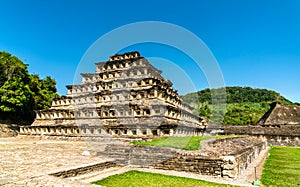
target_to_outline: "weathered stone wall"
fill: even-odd
[[[285,125],[283,126],[279,125],[275,126],[276,125],[268,127],[256,126],[224,126],[222,127],[223,131],[221,134],[228,134],[247,135],[256,136],[258,137],[265,138],[268,142],[269,143],[273,145],[292,146],[300,146],[300,126],[298,125]]]
[[[300,135],[299,137],[293,136],[274,136],[269,135],[265,136],[261,136],[267,139],[269,144],[273,145],[284,146],[292,146],[299,147],[300,145]]]
[[[153,167],[159,169],[172,170],[179,171],[183,171],[201,174],[207,175],[218,176],[222,176],[222,167],[224,164],[224,160],[220,158],[211,158],[199,155],[189,155],[179,154],[179,155],[172,158],[161,163],[157,164]]]
[[[198,173],[206,175],[218,176],[226,178],[235,178],[246,169],[249,165],[259,154],[262,150],[266,148],[266,142],[262,142],[260,143],[254,144],[250,147],[243,148],[235,152],[235,153],[224,156],[214,157],[201,156],[201,155],[185,152],[179,153],[179,155],[164,162],[159,164],[155,165],[155,168],[189,172]]]
[[[112,144],[108,146],[104,152],[97,154],[104,156],[108,156],[114,159],[117,163],[125,165],[132,165],[142,167],[149,167],[153,168],[160,169],[191,172],[204,174],[208,175],[221,176],[222,168],[224,161],[220,158],[211,158],[206,156],[202,156],[198,154],[189,153],[189,151],[181,151],[176,149],[159,147],[145,146],[136,146],[120,144]]]
[[[282,136],[300,136],[300,125],[288,125],[280,126],[282,125],[275,126],[275,125],[270,127],[256,126],[223,126],[222,128],[224,132],[224,134],[236,134],[255,135],[263,135]]]
[[[229,155],[229,158],[234,158],[234,160],[231,164],[229,159],[228,165],[225,164],[223,167],[223,171],[227,169],[229,174],[230,174],[236,177],[236,176],[244,171],[257,157],[260,153],[262,151],[266,149],[267,147],[267,142],[260,142],[262,143],[257,143],[250,147],[240,150],[233,154]],[[225,176],[226,172],[223,172],[223,176]],[[230,177],[232,176],[227,176]]]

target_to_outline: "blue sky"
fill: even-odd
[[[214,0],[204,1],[200,0],[182,1],[155,0],[151,1],[116,1],[86,0],[25,0],[0,0],[0,15],[1,19],[0,30],[0,49],[15,55],[28,64],[31,73],[37,73],[42,77],[49,75],[56,79],[58,91],[61,95],[66,93],[65,85],[72,84],[78,63],[90,45],[107,32],[126,24],[143,21],[162,21],[178,25],[187,29],[201,38],[213,53],[221,68],[226,86],[249,86],[257,88],[265,88],[275,90],[294,102],[300,102],[300,82],[299,77],[300,63],[300,1],[294,0],[281,1],[275,0]],[[185,66],[190,63],[188,59],[177,51],[164,46],[154,45],[134,45],[127,50],[135,49],[140,51],[143,56],[160,56],[173,61],[180,67]],[[168,67],[161,62],[156,65],[164,71],[166,76],[174,82],[176,89],[183,94],[192,90],[176,83],[178,76],[174,76]],[[204,76],[199,72],[199,78],[192,77],[196,90],[203,89],[208,86]]]

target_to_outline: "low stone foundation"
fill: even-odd
[[[250,164],[259,154],[262,150],[266,149],[266,142],[256,140],[252,138],[248,139],[242,138],[236,138],[230,139],[218,140],[208,147],[201,153],[185,151],[179,152],[177,156],[159,164],[155,165],[155,168],[162,169],[167,169],[179,171],[183,171],[203,174],[208,175],[217,176],[227,178],[235,178],[245,170]],[[242,145],[241,146],[234,148],[227,153],[218,152],[207,152],[206,150],[210,150],[211,147],[218,147],[225,144],[236,143],[238,142]],[[229,147],[225,145],[224,147]]]
[[[219,134],[224,134],[229,135],[227,134],[246,135],[250,135],[255,137],[259,137],[267,140],[270,144],[274,145],[287,146],[300,146],[300,126],[298,125],[275,125],[266,127],[260,126],[223,126],[222,128],[223,132]]]
[[[168,148],[158,147],[149,147],[128,145],[114,144],[107,146],[104,152],[99,152],[98,155],[107,156],[116,160],[117,163],[125,165],[133,165],[141,167],[145,167],[168,170],[183,171],[206,175],[228,178],[235,178],[245,170],[248,166],[259,154],[262,150],[266,149],[267,145],[265,141],[250,137],[245,137],[241,138],[236,138],[222,139],[214,141],[201,151],[186,151]],[[222,147],[228,151],[223,152]]]

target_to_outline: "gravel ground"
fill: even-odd
[[[89,157],[81,155],[83,151],[87,149],[85,142],[75,142],[48,140],[38,140],[19,137],[13,138],[0,138],[0,186],[31,186],[29,187],[38,186],[67,186],[71,184],[71,186],[89,186],[85,184],[83,185],[80,182],[76,183],[70,181],[49,176],[48,174],[67,169],[81,166],[92,163],[103,162],[104,158],[89,156]]]

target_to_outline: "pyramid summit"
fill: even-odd
[[[46,110],[40,110],[36,111],[36,118],[32,125],[21,127],[21,134],[34,135],[61,136],[75,137],[88,136],[110,135],[118,137],[147,137],[181,135],[199,135],[203,133],[207,124],[205,120],[200,118],[192,113],[193,108],[183,103],[176,90],[172,89],[172,83],[161,75],[162,72],[150,64],[148,60],[141,56],[139,52],[135,51],[122,54],[111,55],[108,61],[95,63],[96,67],[96,73],[82,73],[82,83],[75,85],[67,85],[68,92],[66,96],[62,96],[57,99],[53,99],[51,108]]]

